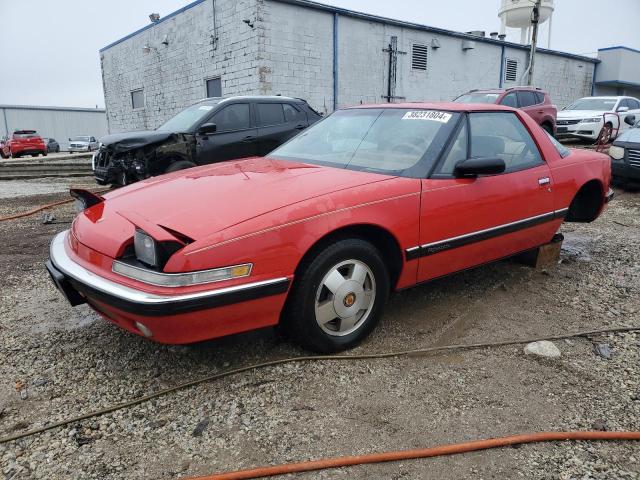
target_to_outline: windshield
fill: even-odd
[[[485,93],[478,92],[474,93],[468,93],[460,96],[454,100],[454,102],[461,103],[495,103],[500,95],[499,93]]]
[[[156,129],[157,130],[176,132],[180,133],[189,132],[208,115],[219,102],[220,101],[207,101],[207,104],[199,104],[193,105],[180,112]]]
[[[88,136],[75,136],[77,137],[72,137],[71,140],[72,141],[88,142],[90,141],[90,137]]]
[[[566,107],[565,110],[582,110],[605,111],[612,111],[617,101],[616,99],[588,98],[584,98],[578,100],[572,104]]]
[[[333,167],[420,178],[425,176],[428,168],[436,160],[459,117],[458,113],[430,110],[384,108],[386,109],[350,109],[338,111],[313,126],[269,154],[267,158],[291,159],[313,164],[325,165]]]

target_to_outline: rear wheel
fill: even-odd
[[[21,155],[18,153],[11,152],[10,154],[11,158],[20,158]]]
[[[49,153],[45,150],[46,151],[42,151],[42,155],[45,156],[49,155],[47,154]]]
[[[282,325],[289,337],[307,349],[323,353],[345,350],[358,344],[371,332],[379,321],[389,294],[389,275],[380,253],[375,247],[364,240],[354,238],[342,240],[332,244],[301,265],[300,270],[289,296]]]
[[[189,161],[184,160],[171,163],[164,173],[169,173],[184,169],[195,167],[196,165]]]

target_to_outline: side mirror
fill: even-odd
[[[503,173],[506,167],[504,161],[498,158],[471,158],[469,159],[463,160],[457,163],[455,167],[454,174],[459,177],[476,177],[479,175],[489,175]]]
[[[624,122],[631,126],[635,125],[636,119],[635,115],[628,115],[624,120]]]
[[[206,123],[202,125],[198,128],[198,133],[203,134],[211,134],[215,133],[217,129],[217,125],[214,123]]]
[[[629,107],[624,106],[620,106],[616,111],[622,113],[629,111]]]

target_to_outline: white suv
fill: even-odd
[[[634,115],[640,119],[640,102],[637,98],[624,96],[600,96],[581,98],[557,113],[557,137],[575,137],[596,141],[604,127],[611,138],[615,138],[616,128],[621,132],[630,127],[624,121],[627,116]]]

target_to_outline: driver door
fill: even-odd
[[[468,115],[458,128],[456,139],[430,178],[422,180],[418,281],[424,281],[495,260],[535,247],[550,241],[562,221],[554,212],[553,183],[549,169],[528,130],[515,112],[476,112]],[[502,158],[506,166],[504,173],[473,178],[455,178],[455,164],[467,158]]]
[[[216,123],[216,132],[207,134],[196,133],[197,149],[197,164],[202,165],[227,160],[248,157],[257,155],[257,129],[251,115],[250,106],[248,102],[226,105],[214,114],[206,123]]]

